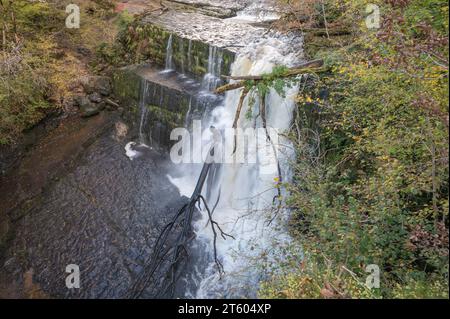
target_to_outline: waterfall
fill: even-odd
[[[254,136],[247,136],[248,140],[252,139],[272,150],[263,156],[257,151],[248,151],[247,157],[254,156],[257,162],[241,163],[217,163],[212,165],[202,192],[210,208],[214,207],[213,218],[224,232],[234,238],[218,237],[214,247],[215,240],[208,214],[204,207],[200,208],[200,217],[194,221],[193,228],[196,236],[192,243],[195,259],[189,261],[191,268],[183,279],[187,282],[185,292],[188,298],[237,298],[242,297],[255,298],[259,284],[267,275],[262,267],[284,257],[280,251],[290,240],[286,227],[289,212],[276,209],[275,202],[285,196],[278,187],[279,175],[286,182],[290,177],[289,161],[293,158],[293,149],[289,141],[280,135],[269,141],[266,135],[253,132]],[[222,83],[221,76],[223,60],[223,49],[210,45],[207,70],[199,89],[189,89],[190,98],[184,121],[185,127],[191,132],[201,132],[185,145],[191,150],[190,154],[183,153],[182,157],[187,163],[173,166],[168,177],[184,196],[191,197],[203,165],[201,158],[211,141],[218,138],[208,129],[214,127],[219,133],[232,128],[242,89],[227,92],[224,98],[211,92]],[[237,76],[269,74],[275,66],[280,65],[291,67],[298,63],[302,52],[296,42],[284,35],[276,37],[269,35],[240,49],[231,68],[231,75]],[[280,133],[287,133],[292,121],[298,86],[293,85],[286,87],[282,97],[272,88],[265,96],[265,117],[267,129],[275,129]],[[254,91],[245,98],[238,125],[240,129],[262,128],[261,101]],[[148,128],[148,114],[145,104],[149,89],[143,83],[140,102],[141,113],[139,135],[140,142],[144,144]],[[167,43],[166,72],[173,69],[172,34]],[[187,57],[183,62],[184,68],[191,65],[192,41],[187,44]],[[164,105],[163,97],[168,95],[161,84],[159,97],[160,101],[155,105]],[[225,273],[221,278],[214,256],[215,251]],[[136,145],[129,144],[127,151],[131,159]],[[157,136],[150,132],[151,140],[158,141]],[[199,130],[194,120],[201,123]],[[270,169],[275,163],[276,169]]]
[[[192,106],[193,101],[192,100],[192,96],[189,100],[189,103],[188,110],[185,117],[185,128],[188,128],[189,126],[189,122],[191,118]]]
[[[284,226],[286,222],[286,212],[280,212],[278,219],[268,222],[272,218],[271,209],[274,198],[278,196],[278,191],[275,186],[279,172],[265,170],[266,162],[260,159],[254,164],[219,164],[203,191],[212,208],[219,197],[214,214],[214,219],[226,233],[236,238],[224,240],[219,236],[216,247],[218,256],[226,273],[221,279],[212,255],[214,234],[208,224],[208,213],[202,210],[202,218],[195,222],[197,247],[203,247],[209,256],[206,266],[199,265],[191,280],[196,282],[197,292],[188,292],[187,297],[202,298],[231,297],[256,297],[257,286],[264,274],[253,265],[252,260],[259,260],[256,264],[261,264],[261,255],[269,261],[276,255],[276,246],[285,244],[289,239]],[[277,48],[280,42],[269,42],[250,47],[247,51],[238,55],[232,67],[232,75],[256,75],[270,72],[275,65],[295,63],[291,56],[285,54]],[[295,86],[286,89],[284,99],[273,90],[266,95],[266,112],[267,126],[278,129],[280,133],[288,130],[292,120],[295,103],[294,99],[299,87]],[[203,123],[204,128],[213,126],[220,131],[232,126],[241,91],[237,90],[228,92],[222,105],[215,107]],[[244,129],[255,126],[262,127],[261,118],[254,120],[258,113],[259,102],[257,97],[246,97],[242,114],[253,113],[253,120],[242,116],[237,126]],[[293,153],[288,141],[280,137],[279,145],[275,145],[284,180],[289,179],[289,167],[288,162]],[[198,168],[190,171],[186,169],[183,178],[170,178],[185,196],[189,196],[198,174]],[[203,81],[209,81],[212,74],[218,69],[215,49],[210,49],[209,75]],[[194,149],[194,154],[202,151]],[[267,142],[264,135],[262,143]],[[196,145],[203,145],[201,140]]]
[[[185,57],[184,42],[182,38],[179,38],[178,43],[179,47],[179,51],[182,53],[180,62],[181,64],[181,73],[184,77],[185,71]]]
[[[149,82],[142,78],[140,85],[139,106],[140,116],[139,123],[138,136],[139,142],[137,143],[132,141],[126,144],[125,149],[127,158],[128,156],[130,160],[132,160],[142,155],[139,149],[145,148],[152,149],[148,144],[152,145],[152,137],[146,131],[146,127],[148,122],[149,112],[147,105],[147,99],[149,95],[149,91],[150,87]]]
[[[191,60],[192,44],[192,39],[189,39],[188,45],[187,60],[187,64],[188,70],[191,70],[191,62],[192,64]]]
[[[141,84],[141,89],[139,102],[140,114],[139,135],[139,143],[142,144],[147,144],[147,140],[144,132],[144,128],[146,123],[147,118],[148,110],[146,103],[146,99],[148,94],[149,86],[147,81],[143,78],[142,77]]]
[[[244,21],[248,23],[257,22],[269,22],[277,20],[280,18],[280,12],[282,12],[281,8],[276,6],[277,5],[273,2],[261,0],[259,1],[254,1],[248,6],[242,10],[237,12],[235,17],[228,18],[230,19],[228,20]]]
[[[202,83],[201,88],[204,93],[213,91],[221,82],[220,76],[221,76],[222,61],[223,55],[222,50],[214,46],[209,45],[208,71],[206,75],[205,73]]]
[[[169,37],[167,46],[166,51],[165,72],[166,71],[172,71],[173,69],[173,34],[171,33]]]

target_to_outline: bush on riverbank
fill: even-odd
[[[295,28],[307,28],[306,45],[310,58],[323,57],[330,68],[329,73],[318,76],[314,88],[303,92],[299,98],[299,115],[295,131],[291,136],[296,145],[298,158],[295,168],[294,183],[286,185],[291,194],[288,204],[295,214],[291,224],[292,233],[305,250],[305,260],[296,271],[288,271],[265,282],[261,288],[261,297],[293,298],[405,298],[448,297],[448,92],[448,2],[439,0],[377,1],[348,0],[340,1],[310,2],[308,9],[318,12],[314,21],[298,22],[301,11],[294,12],[289,23]],[[381,25],[379,29],[368,30],[365,23],[365,7],[370,3],[379,5],[381,12]],[[378,265],[381,273],[380,289],[368,289],[365,285],[367,276],[366,267],[372,264]]]
[[[0,9],[0,144],[8,144],[16,142],[23,131],[34,126],[51,112],[58,111],[66,107],[76,85],[76,81],[79,77],[97,69],[88,67],[92,60],[97,46],[102,42],[113,42],[115,34],[113,26],[110,20],[114,16],[112,1],[100,0],[82,0],[74,2],[80,5],[81,17],[81,29],[69,29],[65,27],[65,20],[68,15],[65,11],[66,5],[75,1],[46,1],[42,2],[25,0],[3,0]]]

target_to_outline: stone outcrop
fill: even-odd
[[[84,93],[74,96],[74,103],[79,109],[81,117],[90,117],[98,114],[108,105],[106,101],[112,93],[112,89],[111,78],[106,76],[85,76],[80,79],[80,83],[83,88]]]
[[[234,60],[235,52],[229,48],[221,47],[213,43],[209,43],[195,37],[188,37],[184,34],[173,31],[163,24],[152,20],[151,23],[143,23],[135,28],[135,42],[134,46],[142,48],[140,54],[154,62],[157,65],[164,67],[166,63],[166,57],[169,40],[171,40],[172,60],[174,70],[180,73],[187,74],[199,80],[208,72],[208,63],[211,56],[211,48],[216,48],[217,55],[221,57],[222,61],[221,66],[221,73],[225,74],[229,73],[231,64]]]
[[[176,73],[166,74],[156,67],[147,65],[139,65],[137,66],[130,66],[117,70],[113,78],[113,85],[116,98],[120,99],[120,105],[127,105],[127,110],[122,116],[135,127],[142,125],[142,131],[145,132],[147,140],[152,140],[160,146],[167,147],[171,145],[170,137],[170,133],[173,128],[184,126],[186,121],[186,114],[189,113],[190,120],[202,117],[206,108],[213,103],[218,102],[211,98],[198,96],[198,83],[191,81],[181,81]],[[141,119],[143,106],[145,109],[145,119]]]
[[[157,26],[169,32],[184,38],[202,42],[203,43],[228,50],[235,53],[239,47],[245,46],[265,33],[266,29],[249,25],[243,25],[242,23],[227,19],[221,19],[196,13],[191,13],[176,11],[167,11],[163,14],[149,14],[142,21],[143,25],[149,24]]]

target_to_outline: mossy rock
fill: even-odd
[[[113,87],[113,92],[116,98],[118,98],[123,105],[129,105],[133,107],[137,107],[139,100],[140,96],[139,94],[141,87],[142,78],[134,72],[132,68],[123,68],[115,71],[113,75],[112,81]]]
[[[172,35],[172,61],[174,68],[177,72],[189,75],[197,79],[201,79],[208,71],[208,65],[211,49],[208,43],[181,37],[175,33],[171,33],[156,25],[150,24],[140,24],[132,28],[133,36],[129,42],[128,47],[128,51],[132,53],[136,62],[141,62],[145,60],[150,60],[161,67],[165,67],[167,48],[170,36]],[[233,62],[236,54],[224,48],[216,48],[216,53],[222,60],[220,70],[220,74],[229,74]]]

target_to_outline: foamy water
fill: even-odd
[[[256,292],[258,283],[264,275],[254,266],[263,254],[268,261],[276,255],[276,247],[285,244],[289,239],[284,226],[287,216],[286,212],[280,211],[277,219],[268,225],[273,216],[273,199],[278,196],[278,191],[275,187],[278,179],[278,172],[272,169],[266,170],[264,165],[273,165],[274,157],[267,163],[258,158],[258,162],[254,164],[222,164],[212,183],[209,183],[203,193],[209,195],[209,204],[211,208],[220,196],[213,218],[218,223],[225,233],[232,235],[235,239],[219,237],[216,244],[218,256],[226,273],[221,277],[218,272],[217,266],[212,258],[203,273],[194,274],[192,280],[196,281],[199,290],[187,297],[204,298],[227,297],[252,297]],[[251,45],[238,56],[232,67],[232,75],[256,75],[270,72],[276,64],[288,64],[293,62],[292,56],[283,54],[280,48],[283,42],[274,39],[261,43]],[[266,98],[267,126],[276,129],[281,133],[288,130],[292,120],[295,103],[294,98],[298,90],[297,85],[286,89],[286,97],[281,97],[272,89]],[[224,103],[213,110],[205,127],[213,126],[219,130],[232,127],[234,116],[242,90],[227,92]],[[194,224],[197,239],[210,255],[213,250],[212,244],[214,236],[208,221],[208,213],[202,210],[202,218]],[[245,129],[252,126],[262,127],[261,117],[256,122],[252,119],[257,115],[259,102],[258,97],[254,97],[254,105],[249,105],[249,96],[245,101],[238,127]],[[183,194],[190,196],[198,174],[198,168],[187,170],[183,178],[170,178]],[[281,137],[279,145],[275,145],[284,180],[289,178],[289,169],[288,161],[293,149],[280,145],[290,145]],[[252,106],[253,118],[249,120],[244,116]],[[262,143],[268,143],[263,135],[263,139]]]
[[[276,186],[279,180],[278,170],[272,168],[275,163],[279,162],[283,181],[289,180],[290,176],[289,160],[294,156],[290,142],[279,135],[278,144],[271,145],[263,134],[256,137],[261,145],[267,144],[267,148],[275,151],[262,157],[260,153],[254,154],[257,159],[256,163],[233,164],[216,164],[205,185],[203,192],[211,208],[216,206],[213,217],[224,232],[234,237],[224,239],[219,236],[216,245],[218,258],[223,265],[224,275],[220,275],[213,257],[213,243],[214,237],[206,210],[201,210],[201,218],[194,223],[195,239],[192,245],[206,256],[206,265],[194,265],[195,271],[184,279],[192,282],[197,291],[186,291],[187,298],[255,297],[261,280],[266,277],[262,264],[274,264],[283,255],[280,251],[280,247],[287,245],[290,239],[285,226],[289,216],[287,211],[275,209],[279,192]],[[239,50],[231,71],[232,75],[258,75],[271,72],[276,65],[294,66],[299,63],[302,56],[301,48],[302,38],[286,35],[273,36],[270,33]],[[265,99],[267,127],[275,129],[281,134],[289,130],[293,117],[298,86],[294,85],[285,89],[285,96],[281,97],[273,89],[268,93]],[[232,126],[242,89],[227,92],[222,104],[206,109],[202,121],[203,130],[213,126],[220,132]],[[176,173],[167,177],[177,187],[182,195],[190,197],[197,182],[202,164],[181,164],[175,167]],[[218,48],[210,47],[208,71],[204,78],[197,98],[210,98],[212,90],[220,84],[222,56]],[[259,96],[249,94],[245,100],[238,126],[243,129],[263,126],[259,108],[260,104]],[[202,154],[206,145],[210,145],[208,131],[195,141],[191,141],[192,150],[191,154]],[[246,19],[250,21],[261,21],[261,15],[255,16],[251,10],[244,10],[235,19]],[[172,70],[172,36],[167,43],[166,70]],[[127,155],[131,159],[136,157],[133,143],[126,146]],[[190,118],[192,105],[190,105],[185,121],[186,127],[191,127]],[[141,108],[141,130],[146,117],[145,108]],[[266,19],[276,18],[271,11],[264,12]],[[191,44],[186,50],[191,50]]]

